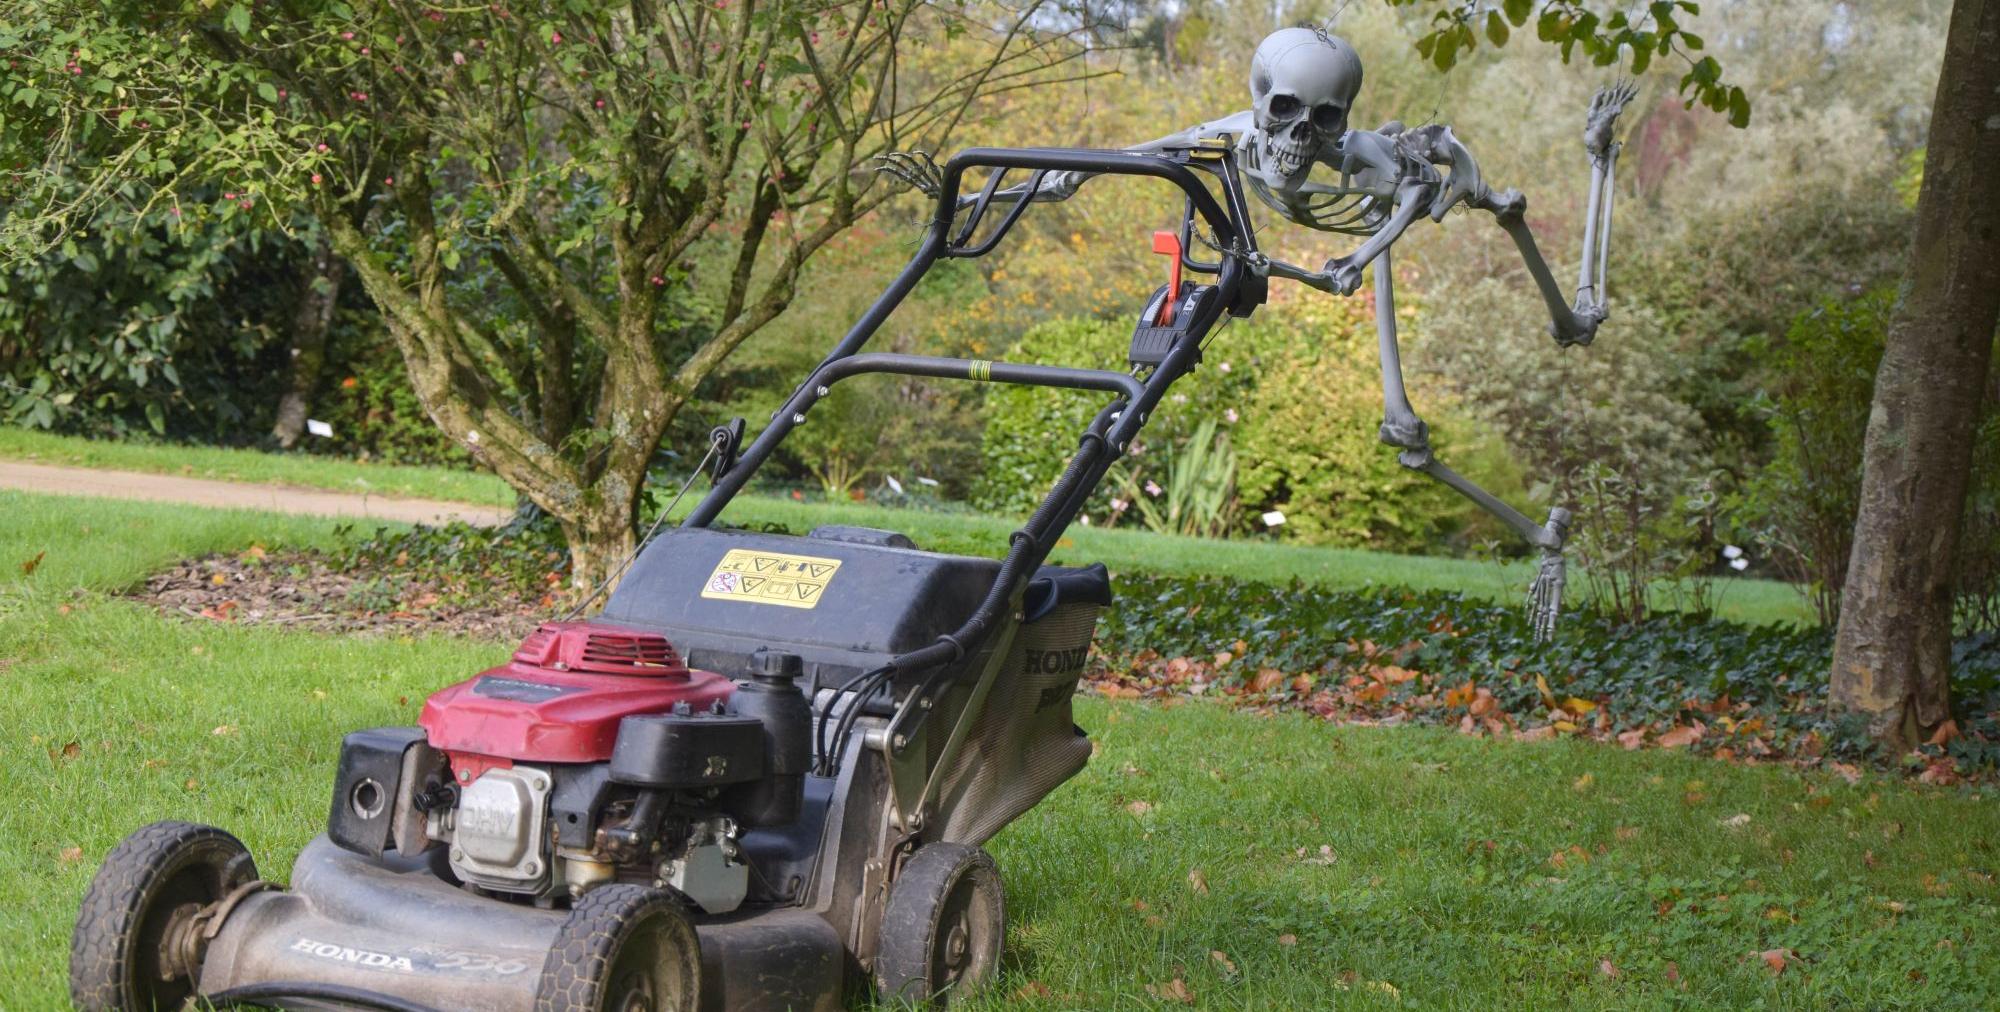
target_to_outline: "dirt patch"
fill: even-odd
[[[287,627],[327,633],[443,634],[485,639],[518,640],[541,622],[555,617],[559,604],[551,595],[532,600],[494,600],[490,591],[471,582],[393,573],[340,572],[319,557],[308,554],[269,555],[255,549],[237,556],[216,555],[184,562],[151,577],[133,597],[157,608],[162,613],[196,620]]]

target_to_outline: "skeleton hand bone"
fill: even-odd
[[[888,175],[911,186],[928,197],[936,198],[942,190],[942,172],[930,153],[919,150],[904,152],[889,152],[875,157],[875,172]]]
[[[1636,97],[1636,84],[1628,80],[1600,88],[1593,98],[1588,112],[1584,140],[1587,151],[1598,160],[1608,156],[1612,142],[1612,133],[1618,118],[1627,105]]]

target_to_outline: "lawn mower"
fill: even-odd
[[[680,524],[649,538],[595,618],[542,624],[504,664],[430,695],[415,726],[356,730],[341,743],[326,829],[299,853],[287,887],[264,880],[243,844],[222,829],[180,822],[152,823],[112,849],[83,900],[71,948],[70,995],[81,1010],[146,1010],[190,1004],[398,1010],[822,1010],[868,996],[942,1005],[997,973],[1006,908],[999,868],[980,845],[1083,767],[1092,750],[1070,707],[1100,609],[1112,601],[1106,569],[1044,566],[1051,549],[1171,386],[1200,362],[1204,340],[1225,316],[1247,317],[1267,294],[1232,149],[1202,142],[1140,153],[1081,149],[970,149],[931,169],[936,211],[912,261],[746,448],[741,423],[717,431],[713,487]],[[1108,395],[1055,483],[997,560],[923,551],[902,533],[825,525],[800,538],[716,526],[721,511],[836,382],[869,373],[1045,386]],[[1180,227],[1154,236],[1172,274],[1148,299],[1133,332],[1129,372],[861,351],[892,311],[941,259],[984,257],[1017,225],[1046,176],[1151,176],[1180,190]],[[984,171],[984,187],[960,195],[963,176]]]

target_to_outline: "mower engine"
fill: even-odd
[[[811,714],[795,680],[802,671],[800,657],[764,650],[752,657],[753,678],[739,685],[717,674],[691,670],[663,635],[594,623],[545,623],[502,665],[432,695],[416,728],[375,729],[350,734],[344,742],[328,833],[333,842],[362,855],[421,854],[437,843],[449,875],[480,890],[549,906],[560,896],[578,897],[599,884],[621,882],[673,888],[712,915],[736,910],[749,891],[749,868],[739,848],[743,830],[792,823],[799,814],[810,757]]]

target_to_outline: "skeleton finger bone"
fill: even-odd
[[[889,152],[876,156],[875,171],[888,175],[909,185],[928,196],[935,198],[942,191],[942,174],[933,157],[927,152],[919,150],[907,152]]]

